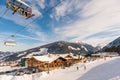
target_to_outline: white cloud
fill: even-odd
[[[82,10],[79,10],[79,16],[77,17],[82,17],[82,20],[81,18],[78,20],[73,22],[73,23],[66,25],[62,27],[58,27],[54,29],[55,33],[61,37],[62,38],[66,39],[72,37],[74,37],[70,40],[82,40],[94,45],[98,45],[96,44],[104,42],[105,39],[107,43],[108,42],[114,39],[119,36],[120,26],[119,28],[120,24],[120,11],[119,6],[120,8],[119,1],[120,0],[91,0],[91,1],[87,3],[87,4],[82,7]],[[87,38],[87,41],[85,38],[92,35],[96,35],[95,34],[103,32],[103,31],[106,32],[110,32],[109,34],[101,34],[104,36],[100,37],[100,33],[97,37]],[[113,33],[117,33],[113,36],[111,36],[111,30],[112,32]],[[76,4],[78,5],[81,3]],[[64,9],[63,12],[65,12]],[[74,2],[73,3],[74,5]],[[66,11],[66,8],[65,9]]]
[[[53,12],[53,15],[56,19],[57,20],[59,21],[60,17],[63,17],[71,13],[73,13],[80,10],[83,6],[84,5],[85,5],[87,1],[75,0],[67,0],[63,1],[61,0],[61,4],[60,4],[55,8],[55,12]],[[75,14],[77,15],[76,12]],[[81,4],[81,2],[82,2],[82,3]]]
[[[45,8],[45,0],[25,0],[25,2],[28,2],[32,7],[35,7],[39,9],[39,8],[42,8],[43,9]],[[38,7],[40,7],[38,8]]]

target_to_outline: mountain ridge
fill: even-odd
[[[89,54],[94,52],[95,50],[96,49],[92,46],[88,44],[84,43],[78,43],[63,41],[58,41],[51,43],[47,44],[37,47],[33,48],[23,51],[19,52],[9,56],[7,56],[2,59],[3,61],[16,60],[23,58],[23,57],[27,57],[35,55],[42,55],[50,53],[51,54],[64,54],[68,53],[79,54]]]
[[[117,38],[108,44],[104,47],[103,48],[102,50],[106,52],[116,52],[120,53],[120,37]]]

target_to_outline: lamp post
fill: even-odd
[[[49,61],[46,61],[48,66],[48,75],[49,73]]]

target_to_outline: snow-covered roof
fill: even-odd
[[[64,58],[68,55],[70,54],[58,54],[59,56]]]
[[[50,63],[59,58],[60,56],[49,54],[48,55],[38,56],[34,56],[32,57],[39,61],[48,62]]]
[[[31,56],[34,58],[39,61],[45,62],[49,62],[50,63],[59,58],[60,57],[64,58],[68,55],[72,56],[75,60],[76,58],[77,60],[78,56],[73,56],[73,54],[45,54],[47,55],[37,56]]]
[[[73,54],[71,53],[69,54],[55,54],[57,55],[64,58],[68,55],[72,56],[74,59],[78,58],[78,56],[73,56]]]

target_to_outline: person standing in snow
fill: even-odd
[[[84,63],[84,70],[86,70],[86,65]]]
[[[79,67],[77,65],[77,70],[79,70]]]

